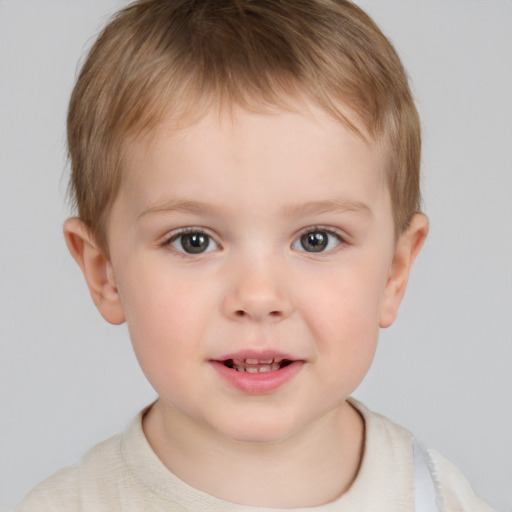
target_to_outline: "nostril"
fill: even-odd
[[[247,311],[239,309],[241,310],[236,310],[234,313],[235,316],[239,318],[243,318],[249,316],[253,316],[251,315]],[[268,317],[276,318],[280,318],[282,315],[282,311],[277,310],[273,310],[268,312]]]
[[[262,320],[273,320],[277,321],[280,320],[286,316],[285,311],[278,309],[266,309],[262,308],[260,309],[255,307],[255,308],[234,309],[230,314],[232,318],[235,318],[240,320],[245,319]]]

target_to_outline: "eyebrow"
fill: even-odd
[[[338,199],[336,200],[329,200],[315,201],[291,206],[286,209],[285,214],[288,217],[294,218],[317,214],[330,213],[339,213],[352,212],[359,213],[371,218],[374,216],[373,212],[369,206],[363,202],[345,199]]]
[[[316,214],[353,212],[362,214],[373,219],[373,212],[369,206],[362,202],[345,199],[338,199],[336,200],[329,200],[313,201],[289,206],[284,209],[284,216],[291,218],[298,218]],[[168,213],[181,213],[200,214],[212,216],[218,215],[220,208],[216,205],[208,203],[191,200],[171,200],[156,202],[145,209],[138,215],[137,219],[153,214]]]
[[[163,213],[171,213],[176,212],[181,213],[200,214],[215,215],[218,211],[218,206],[207,203],[190,200],[181,200],[173,200],[159,201],[151,205],[140,213],[137,218],[138,220],[148,215]]]

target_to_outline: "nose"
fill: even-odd
[[[292,312],[293,308],[291,299],[284,283],[283,273],[270,263],[255,265],[245,265],[237,269],[231,269],[228,280],[230,284],[223,300],[222,307],[224,315],[233,320],[242,321],[269,322],[278,322],[288,317]]]

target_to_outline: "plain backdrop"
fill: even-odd
[[[371,407],[409,428],[425,445],[436,448],[460,467],[478,492],[498,510],[512,512],[512,122],[512,2],[508,0],[362,0],[358,3],[368,11],[396,46],[408,70],[424,127],[423,181],[425,210],[431,219],[431,233],[415,269],[396,325],[383,332],[374,365],[355,396]],[[63,466],[78,460],[90,446],[123,429],[138,410],[156,397],[145,380],[133,356],[126,328],[107,325],[95,310],[77,267],[66,251],[60,224],[70,212],[66,204],[65,118],[67,103],[80,60],[109,15],[127,2],[117,0],[0,0],[0,444],[0,512],[12,508],[36,483]]]

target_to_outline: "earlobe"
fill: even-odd
[[[429,222],[427,217],[421,213],[417,213],[413,217],[408,228],[401,236],[397,244],[384,294],[380,318],[380,327],[384,328],[391,326],[397,315],[400,303],[404,295],[412,266],[414,261],[421,249],[428,233]]]
[[[65,221],[63,228],[65,238],[69,251],[81,269],[93,300],[100,313],[110,324],[122,324],[125,319],[111,263],[99,248],[90,231],[84,222],[77,218],[70,218]]]

